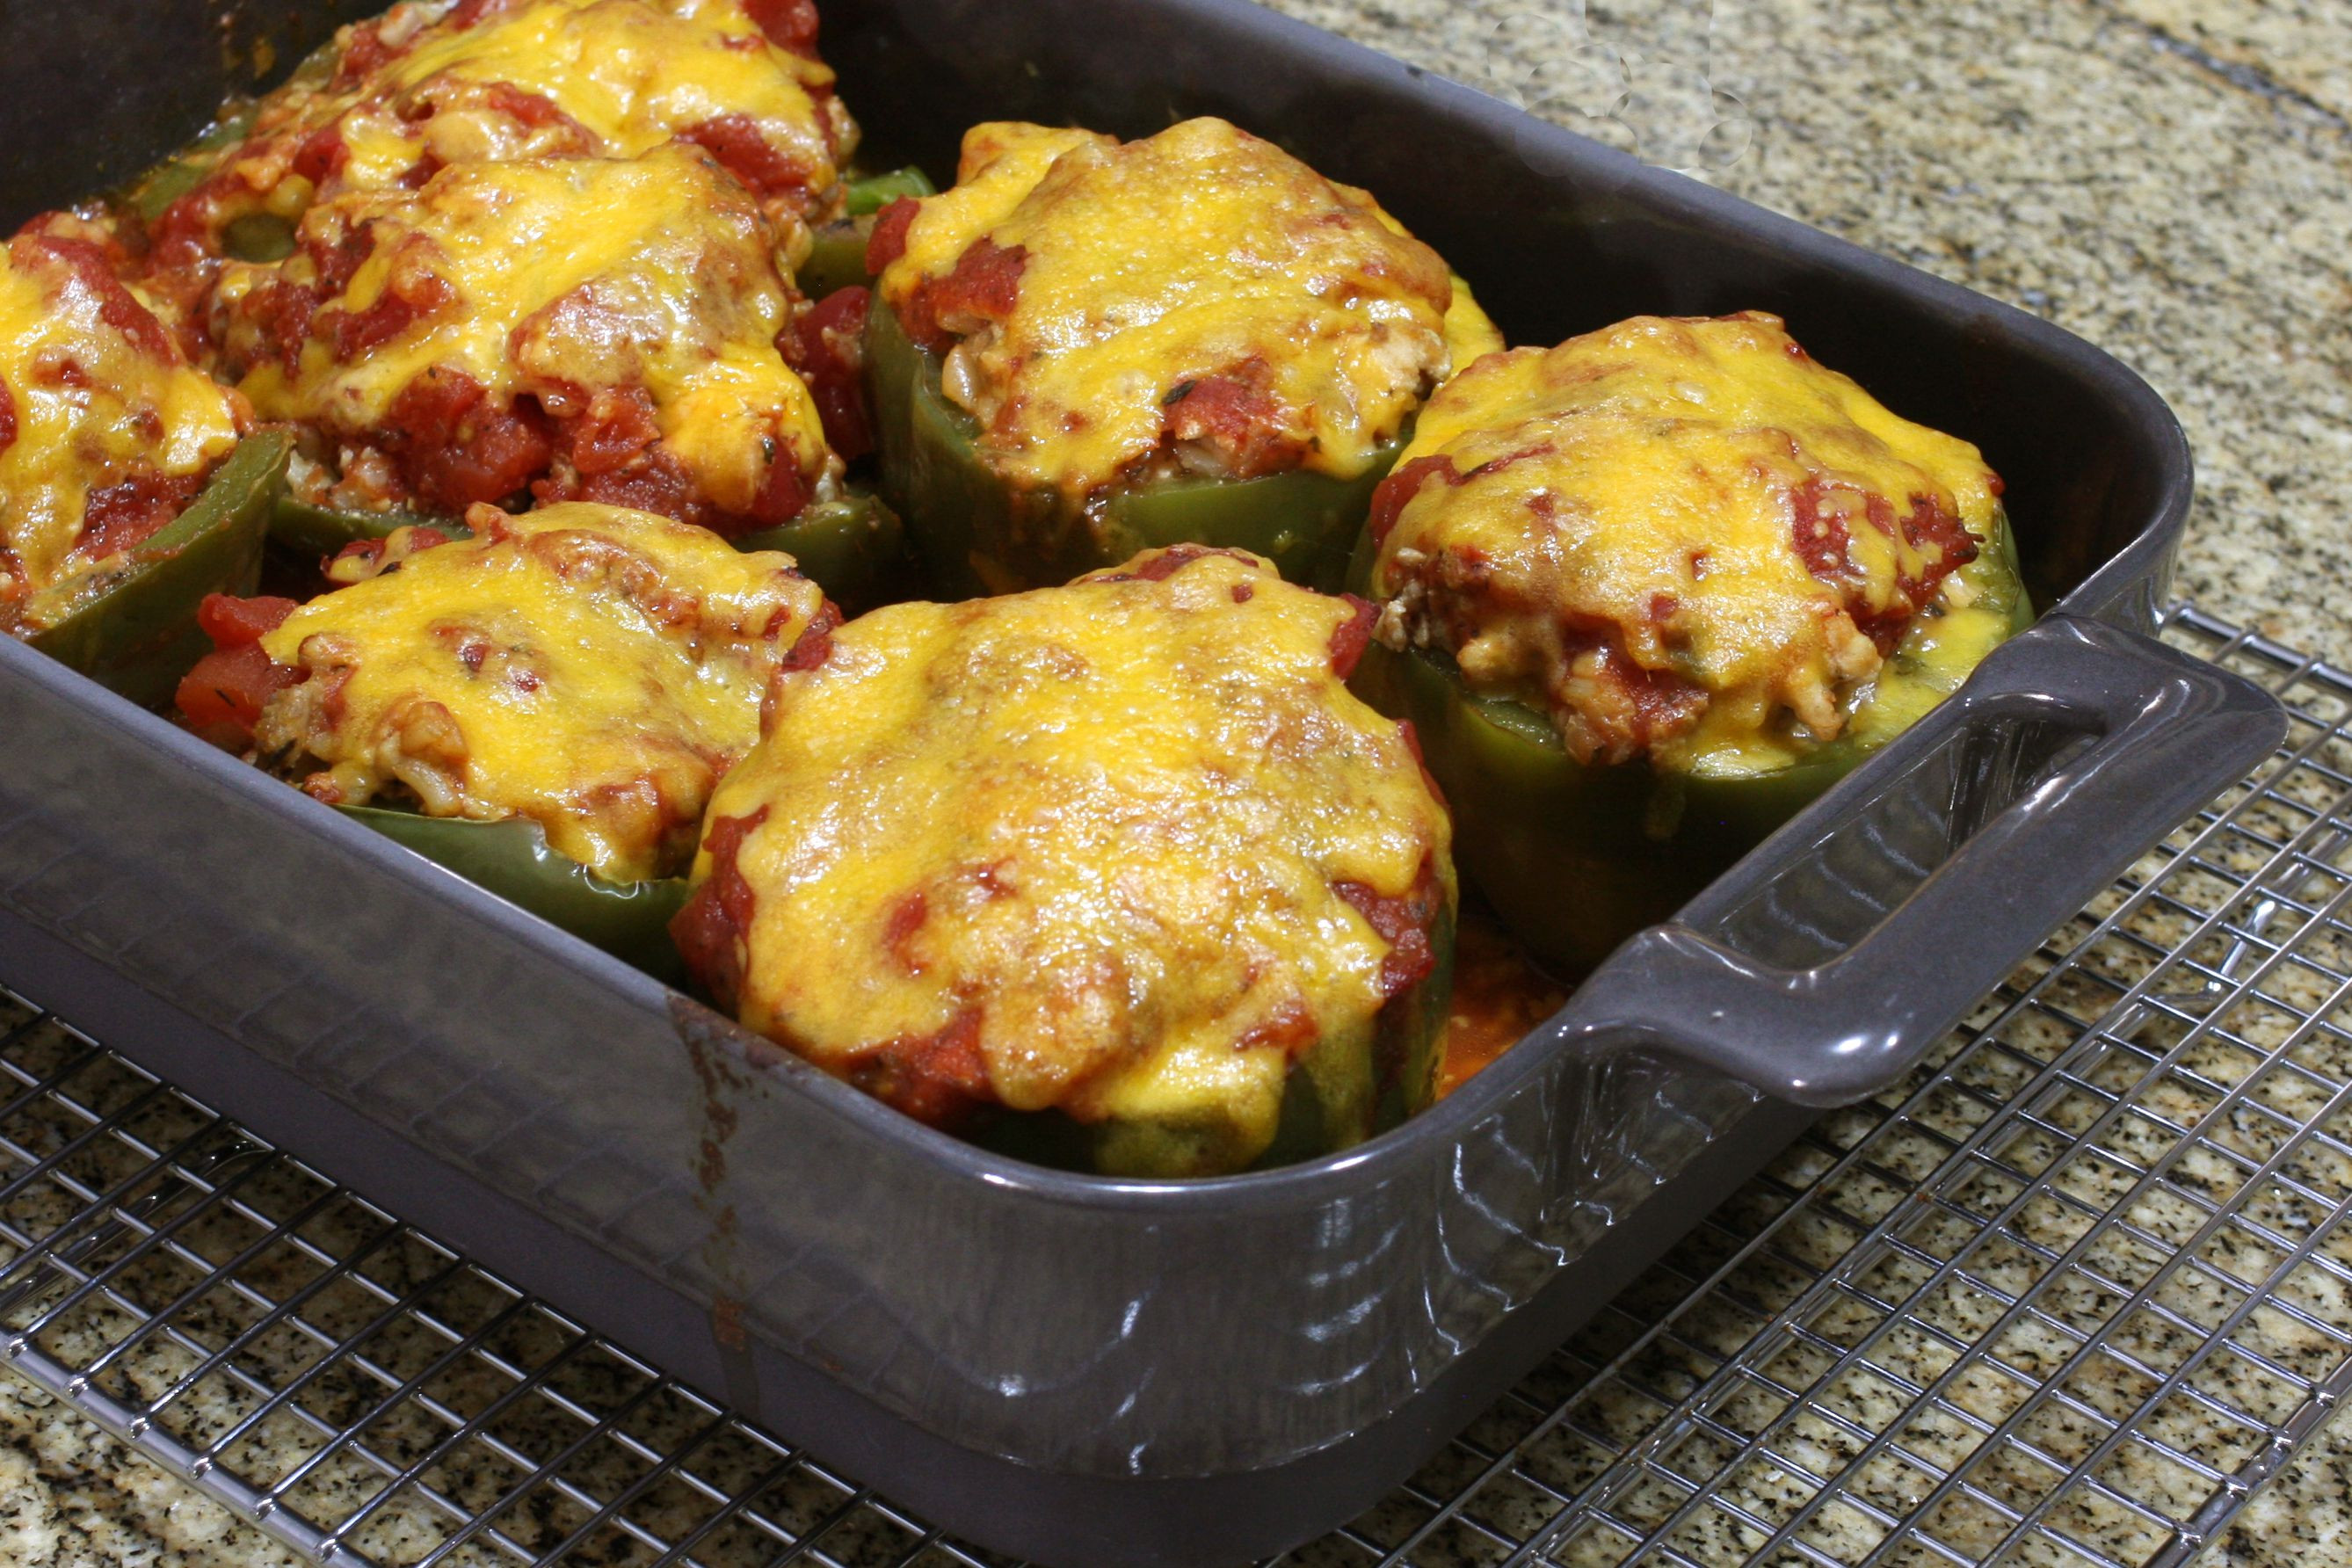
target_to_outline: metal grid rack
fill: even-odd
[[[2185,1563],[2319,1425],[2352,1376],[2352,1030],[2335,1017],[2352,974],[2352,676],[2184,609],[2168,625],[2174,641],[2265,681],[2291,705],[2294,730],[2273,763],[2183,828],[2045,946],[1905,1084],[1829,1117],[1387,1502],[1284,1561],[1298,1568],[1391,1564],[2076,1563],[2118,1568]],[[993,1564],[811,1458],[760,1432],[52,1019],[0,994],[0,1325],[5,1365],[318,1562],[392,1564]]]

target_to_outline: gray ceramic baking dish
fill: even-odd
[[[1185,1184],[1131,1184],[1046,1172],[981,1152],[901,1119],[681,997],[0,638],[0,974],[168,1077],[678,1374],[979,1542],[1074,1568],[1213,1563],[1276,1551],[1376,1500],[1825,1107],[1886,1084],[2089,895],[2269,750],[2284,724],[2270,699],[2148,638],[2191,492],[2189,451],[2159,399],[2105,354],[2032,318],[1520,115],[1496,101],[1232,0],[831,0],[825,45],[877,153],[947,170],[968,121],[1016,115],[1139,134],[1192,112],[1223,113],[1377,195],[1469,277],[1515,342],[1548,342],[1635,312],[1780,311],[1811,350],[1909,416],[1974,438],[2001,473],[2042,623],[1994,656],[1965,689],[1662,927],[1633,940],[1528,1041],[1433,1112],[1348,1154],[1271,1173]],[[0,217],[12,221],[123,174],[188,136],[257,58],[296,58],[336,17],[287,0],[0,9]]]

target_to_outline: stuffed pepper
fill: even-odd
[[[313,204],[352,192],[413,187],[444,166],[551,156],[632,157],[674,141],[702,146],[758,199],[793,259],[806,254],[810,228],[843,210],[839,166],[856,146],[856,129],[835,95],[835,75],[815,57],[816,13],[807,0],[461,0],[456,5],[399,4],[379,17],[346,27],[284,86],[131,194],[151,227],[157,286],[193,305],[228,256],[264,260],[292,248],[294,225]]]
[[[1257,557],[1181,545],[1057,588],[953,605],[898,604],[851,622],[777,682],[763,739],[713,797],[690,899],[673,928],[691,970],[740,1022],[915,1117],[1045,1162],[1132,1176],[1205,1175],[1309,1156],[1354,1143],[1433,1094],[1455,899],[1447,817],[1401,726],[1370,711],[1343,684],[1370,629],[1366,606],[1287,584]]]
[[[483,505],[467,513],[468,538],[415,528],[350,546],[328,569],[337,586],[304,605],[281,599],[212,599],[203,612],[217,647],[181,683],[178,706],[189,725],[489,889],[650,968],[669,956],[663,925],[676,910],[712,787],[757,740],[762,699],[774,674],[821,647],[835,614],[819,589],[779,552],[741,552],[709,531],[642,510],[561,502],[514,517]]]
[[[1291,580],[1336,589],[1374,486],[1393,460],[1425,395],[1455,369],[1501,343],[1494,329],[1435,252],[1402,231],[1365,192],[1332,183],[1278,148],[1218,119],[1196,119],[1127,144],[1089,132],[987,123],[966,133],[956,186],[934,197],[903,197],[880,215],[868,258],[877,278],[866,337],[885,496],[899,510],[942,588],[993,593],[1053,582],[1181,540],[1246,548],[1269,559]]]
[[[1538,954],[1572,972],[1589,968],[1633,929],[1664,917],[1801,806],[1955,689],[1987,652],[2031,619],[1994,475],[1970,444],[1894,416],[1855,384],[1810,359],[1773,316],[1748,313],[1715,320],[1636,319],[1547,350],[1519,349],[1475,363],[1429,403],[1403,461],[1377,495],[1360,568],[1380,611],[1377,646],[1358,678],[1373,704],[1414,722],[1432,769],[1461,818],[1464,870]]]
[[[297,251],[278,263],[230,263],[214,292],[211,324],[222,367],[262,417],[291,422],[305,434],[293,480],[297,500],[280,536],[319,552],[427,513],[453,519],[477,502],[585,500],[629,506],[791,550],[796,534],[852,526],[883,531],[845,493],[824,427],[824,405],[856,395],[854,386],[814,393],[780,348],[795,344],[797,297],[776,268],[773,230],[743,189],[698,149],[668,145],[634,159],[546,158],[450,165],[414,190],[353,191],[313,205],[302,219]],[[827,359],[835,381],[855,373]]]
[[[239,442],[250,416],[241,401],[189,366],[157,318],[119,281],[109,254],[63,218],[38,222],[0,248],[0,627],[142,702],[160,701],[202,649],[194,613],[207,592],[251,590],[272,493],[285,461],[285,442],[274,435]]]

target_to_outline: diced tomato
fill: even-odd
[[[528,420],[508,410],[490,408],[479,415],[470,436],[425,455],[409,470],[422,495],[451,510],[508,496],[525,487],[530,477],[545,468],[551,453],[550,442]]]
[[[399,52],[383,39],[380,20],[354,26],[348,36],[332,85],[339,89],[346,89],[357,84],[371,75]]]
[[[1865,524],[1890,539],[1900,538],[1915,550],[1936,556],[1920,573],[1897,573],[1895,600],[1874,611],[1855,595],[1846,594],[1846,606],[1856,626],[1883,653],[1890,653],[1906,631],[1916,610],[1927,604],[1948,573],[1976,559],[1979,547],[1955,513],[1932,494],[1911,495],[1909,513],[1898,519],[1892,502],[1878,491],[1853,489],[1815,474],[1790,491],[1791,545],[1815,578],[1843,588],[1854,584],[1855,571],[1851,559],[1850,510],[1825,507],[1832,491],[1843,489],[1849,498],[1859,496]]]
[[[772,527],[787,522],[804,510],[813,494],[798,468],[795,454],[790,446],[779,439],[773,442],[767,470],[753,499],[751,516],[759,526]]]
[[[869,237],[866,255],[866,268],[869,275],[878,276],[885,268],[903,257],[907,248],[908,231],[920,210],[920,201],[914,197],[901,195],[880,210]]]
[[[1331,637],[1331,661],[1334,671],[1342,681],[1351,677],[1370,642],[1378,616],[1376,605],[1353,593],[1341,595],[1351,607],[1350,617],[1335,629]]]
[[[1382,895],[1367,884],[1348,879],[1332,883],[1332,890],[1361,914],[1391,950],[1382,961],[1379,984],[1383,997],[1393,997],[1426,977],[1435,967],[1435,954],[1428,934],[1444,906],[1444,895],[1433,862],[1425,858],[1414,884],[1402,896]]]
[[[384,291],[362,311],[338,310],[327,318],[328,335],[335,359],[351,363],[404,331],[418,320],[446,309],[457,299],[455,289],[435,273],[395,267]]]
[[[738,863],[746,838],[765,821],[770,812],[764,805],[748,816],[717,817],[711,821],[703,847],[712,858],[710,876],[696,889],[669,926],[671,936],[687,964],[724,1012],[735,1012],[740,997],[757,897]]]
[[[542,502],[565,500],[583,500],[647,511],[706,526],[722,533],[746,531],[743,524],[730,525],[698,500],[693,479],[668,451],[656,447],[637,459],[607,472],[580,475],[567,487],[551,479],[532,485],[533,496]]]
[[[572,464],[583,475],[604,474],[625,466],[659,437],[660,431],[652,397],[643,387],[599,390],[592,398],[585,415],[562,426]]]
[[[372,227],[364,225],[340,232],[331,239],[324,234],[304,235],[299,247],[311,261],[317,276],[316,286],[322,297],[331,298],[342,292],[361,266],[374,253],[375,240]]]
[[[744,11],[766,37],[780,48],[814,58],[818,36],[819,17],[814,0],[745,0]]]
[[[31,233],[11,241],[11,249],[21,265],[32,258],[44,258],[65,270],[72,280],[97,297],[100,321],[120,331],[142,352],[161,361],[172,359],[172,341],[160,321],[121,283],[104,251],[89,240]]]
[[[1432,474],[1443,475],[1450,485],[1462,483],[1451,456],[1440,455],[1418,457],[1390,474],[1376,487],[1370,507],[1368,524],[1370,541],[1376,549],[1383,543],[1405,509]]]
[[[250,742],[264,704],[272,694],[300,683],[301,671],[272,661],[257,643],[250,642],[205,654],[179,683],[174,702],[194,729],[212,739],[240,746]]]
[[[4,453],[16,439],[18,433],[18,417],[15,397],[5,378],[0,376],[0,453]]]
[[[1828,489],[1817,476],[1791,490],[1791,545],[1812,575],[1825,579],[1842,578],[1851,571],[1849,560],[1850,534],[1843,517],[1834,511],[1824,513],[1822,505]]]
[[[299,606],[297,600],[271,595],[244,597],[211,593],[199,605],[196,620],[200,629],[221,650],[254,643],[279,626]]]
[[[929,919],[928,897],[922,889],[918,888],[898,900],[892,907],[885,924],[883,945],[903,970],[910,975],[920,975],[926,966],[921,958],[912,951],[912,940]]]
[[[241,310],[259,329],[260,344],[292,374],[298,366],[301,350],[321,299],[316,289],[278,276],[264,283],[248,295]]]
[[[342,137],[339,124],[330,124],[310,133],[297,149],[290,162],[291,172],[317,185],[324,183],[341,169],[349,160],[349,149]]]
[[[875,449],[864,390],[862,342],[870,304],[870,291],[861,286],[836,290],[800,318],[792,328],[795,363],[817,405],[828,444],[846,463]]]
[[[387,414],[389,444],[414,489],[427,501],[448,511],[459,511],[475,503],[498,500],[521,489],[551,461],[552,445],[541,425],[518,408],[502,406],[488,398],[483,385],[463,373],[440,367],[413,380],[394,399]]]
[[[151,261],[155,270],[165,273],[200,271],[207,262],[217,258],[217,217],[222,203],[233,193],[232,176],[219,172],[171,203],[150,227]]]
[[[820,668],[830,656],[832,649],[832,633],[844,623],[838,606],[827,598],[779,665],[781,671],[796,673]]]
[[[1302,446],[1284,428],[1282,406],[1270,392],[1270,369],[1263,358],[1255,356],[1226,372],[1190,381],[1164,402],[1163,424],[1170,439],[1204,443],[1217,447],[1234,478],[1249,478],[1295,466]]]
[[[1618,684],[1633,707],[1641,747],[1645,750],[1654,741],[1687,728],[1705,703],[1705,693],[1691,681],[1673,669],[1654,669],[1640,665],[1613,639],[1600,649],[1603,662],[1601,679]]]
[[[86,503],[82,529],[75,546],[76,554],[95,561],[132,547],[170,522],[201,484],[194,476],[176,478],[145,474],[91,492]]]
[[[679,132],[678,139],[703,147],[731,174],[754,192],[764,196],[809,192],[815,173],[803,163],[771,142],[750,114],[736,112],[715,117]]]
[[[953,1127],[979,1106],[995,1100],[979,1044],[982,1016],[978,1006],[965,1006],[938,1031],[923,1035],[896,1037],[874,1047],[850,1069],[851,1081],[913,1119],[936,1127]]]
[[[410,442],[426,446],[441,446],[459,437],[463,420],[483,402],[488,389],[465,372],[437,366],[413,379],[394,398],[386,414],[391,431]]]
[[[380,570],[394,570],[410,557],[450,542],[447,536],[433,528],[405,527],[386,537],[351,541],[322,563],[322,572],[331,584],[351,584],[380,574]],[[388,553],[393,556],[389,565],[383,565]]]
[[[1247,1049],[1270,1046],[1281,1047],[1286,1055],[1294,1055],[1320,1037],[1314,1014],[1300,998],[1295,996],[1285,999],[1265,1017],[1237,1037],[1234,1042],[1236,1049]]]
[[[985,237],[966,248],[948,275],[924,286],[926,314],[936,323],[961,317],[998,322],[1010,317],[1017,303],[1019,282],[1028,258],[1024,247],[1003,247]]]
[[[420,190],[446,165],[436,152],[428,146],[420,153],[415,162],[395,182],[401,189]]]
[[[561,125],[580,129],[577,121],[546,96],[520,88],[509,82],[494,80],[483,88],[483,102],[491,110],[529,128],[539,129]]]

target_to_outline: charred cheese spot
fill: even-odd
[[[215,175],[166,215],[157,232],[166,266],[201,279],[232,220],[262,213],[291,221],[314,201],[349,192],[415,185],[439,168],[466,163],[567,154],[632,157],[678,138],[701,143],[758,195],[798,255],[808,246],[806,224],[831,216],[838,204],[838,165],[856,146],[856,130],[834,96],[834,72],[810,55],[776,46],[738,0],[531,0],[504,5],[396,6],[383,17],[343,30],[331,78],[299,78],[262,104],[252,136],[223,158]]]
[[[78,590],[120,564],[125,553],[172,519],[237,440],[238,414],[233,397],[186,364],[153,316],[115,279],[105,256],[87,242],[27,233],[0,250],[0,627],[31,633],[56,622],[75,606]]]
[[[423,550],[384,552],[396,568],[312,600],[260,639],[265,654],[304,678],[266,702],[256,731],[257,746],[333,805],[411,801],[429,816],[538,821],[552,847],[614,882],[678,874],[691,855],[712,786],[755,742],[763,694],[824,605],[821,592],[778,552],[739,552],[708,531],[650,514],[573,502],[511,517],[484,506],[467,518],[478,536]]]
[[[1620,762],[1645,753],[1668,768],[1732,773],[1774,769],[1847,730],[1863,698],[1886,696],[1899,677],[1885,658],[1923,616],[1942,618],[1937,657],[1971,664],[2008,632],[2008,621],[1944,586],[1995,535],[2000,483],[1970,444],[1895,416],[1853,382],[1806,357],[1774,317],[1754,313],[1713,320],[1639,318],[1549,349],[1491,355],[1456,378],[1424,407],[1412,444],[1374,504],[1374,588],[1384,602],[1383,637],[1449,653],[1474,690],[1545,710],[1577,759]]]
[[[774,265],[772,230],[740,189],[698,151],[668,146],[631,160],[566,158],[451,166],[415,191],[352,192],[313,208],[301,222],[299,250],[280,265],[231,267],[220,285],[215,318],[226,364],[262,416],[302,422],[343,446],[341,504],[389,504],[415,500],[451,512],[535,483],[541,498],[622,501],[731,531],[781,522],[831,489],[841,465],[827,450],[815,402],[775,346],[794,299]]]
[[[1225,478],[1302,468],[1347,479],[1361,473],[1438,380],[1501,341],[1434,252],[1401,230],[1366,193],[1329,182],[1283,151],[1218,119],[1194,119],[1138,142],[1018,123],[982,124],[967,133],[956,187],[921,203],[879,288],[916,342],[946,352],[944,390],[982,425],[981,452],[1012,479],[1081,496],[1152,462]]]
[[[1236,1169],[1272,1139],[1287,1070],[1318,1040],[1361,1031],[1428,966],[1431,928],[1453,901],[1449,822],[1401,728],[1356,701],[1333,669],[1333,637],[1354,616],[1349,604],[1286,584],[1254,556],[1180,547],[1058,588],[954,605],[905,604],[873,612],[836,631],[826,660],[780,679],[768,733],[713,798],[713,823],[757,823],[700,858],[697,878],[738,878],[742,965],[734,1000],[743,1022],[915,1113],[942,1120],[976,1104],[1064,1110],[1080,1121],[1184,1120],[1212,1103],[1235,1126]]]

